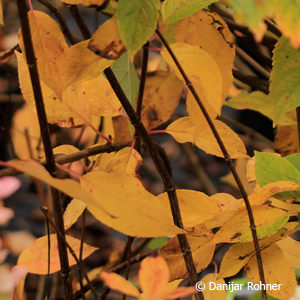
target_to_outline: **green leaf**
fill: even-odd
[[[120,0],[117,9],[116,17],[119,31],[121,38],[129,52],[131,61],[135,54],[147,41],[154,33],[157,25],[158,16],[158,12],[160,5],[160,0]]]
[[[117,59],[111,67],[116,77],[127,97],[133,106],[134,108],[136,104],[135,101],[138,92],[139,86],[139,79],[135,68],[133,64],[130,60],[128,54],[128,52],[125,52]]]
[[[288,181],[300,184],[300,154],[295,154],[285,157],[280,157],[276,154],[259,152],[255,151],[255,156],[256,160],[255,167],[256,178],[259,185],[263,186],[269,183],[279,181]],[[300,192],[285,192],[280,194],[281,196],[290,198],[291,197],[295,198],[300,200]]]
[[[300,52],[292,47],[288,38],[282,36],[277,43],[274,50],[273,59],[273,69],[271,73],[270,94],[273,100],[273,105],[275,112],[273,120],[277,124],[283,114],[294,109],[298,106],[300,106]]]
[[[204,8],[205,8],[214,2],[216,2],[216,0],[165,0],[162,4],[161,8],[161,12],[162,18],[164,23],[169,24],[176,22],[184,18],[194,14]]]
[[[159,249],[160,248],[166,244],[169,240],[169,238],[164,237],[161,237],[157,238],[151,239],[147,245],[147,247],[151,250]]]

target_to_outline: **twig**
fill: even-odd
[[[273,22],[273,21],[266,17],[264,19],[265,24],[268,26],[268,30],[270,31],[278,37],[280,38],[282,34],[281,30],[278,28],[277,24]]]
[[[56,167],[53,154],[48,125],[41,88],[34,50],[32,42],[31,35],[27,13],[28,9],[25,0],[17,0],[19,17],[21,22],[22,33],[24,42],[26,58],[31,80],[39,122],[47,164],[47,169],[54,178],[56,174]],[[64,233],[64,227],[62,209],[61,203],[58,190],[51,188],[51,192],[53,205],[53,210],[56,226],[62,233],[62,235],[57,235],[59,253],[61,269],[61,273],[63,278],[66,300],[71,300],[73,297],[72,286],[70,274],[70,269],[68,260],[67,249],[64,243],[65,238]]]
[[[65,246],[68,248],[71,254],[75,260],[81,273],[82,274],[83,274],[86,280],[89,287],[96,299],[98,299],[98,296],[96,291],[91,283],[87,274],[83,266],[73,249],[67,241],[68,240],[64,239]],[[63,236],[63,233],[58,229],[56,225],[53,221],[48,215],[48,209],[44,207],[42,207],[40,208],[43,213],[52,226],[54,227],[57,235],[62,236]]]
[[[61,26],[63,34],[66,36],[72,45],[76,44],[78,42],[73,36],[66,23],[64,19],[59,12],[57,8],[52,5],[52,4],[45,0],[36,0],[39,2],[43,5],[48,8],[51,13],[53,13],[59,22]]]
[[[258,73],[266,79],[269,80],[270,76],[270,73],[264,68],[259,64],[250,56],[242,49],[240,47],[236,46],[236,52],[238,56],[250,66]]]
[[[118,151],[122,149],[131,145],[131,143],[124,143],[120,144],[114,144],[100,145],[92,146],[80,151],[60,157],[55,158],[55,163],[60,164],[65,164],[80,160],[97,154],[104,153],[109,153]],[[7,169],[0,170],[0,177],[7,176],[12,176],[17,175],[22,173],[11,168],[5,168]],[[43,165],[46,165],[46,162],[42,162]]]
[[[126,250],[126,255],[125,259],[127,259],[127,264],[125,278],[126,279],[128,280],[129,276],[131,263],[130,262],[132,251],[131,251],[133,240],[134,242],[134,237],[128,236],[128,240],[125,248],[124,255]],[[126,300],[126,294],[123,294],[122,300]]]
[[[169,169],[167,160],[160,153],[152,141],[142,122],[138,119],[137,115],[118,82],[111,68],[107,68],[104,72],[110,84],[122,105],[137,133],[142,140],[145,148],[151,157],[163,182],[169,198],[174,224],[180,228],[184,228],[179,207],[175,185]],[[188,241],[185,234],[178,234],[178,239],[183,256],[192,286],[196,284],[198,280],[198,276]],[[195,296],[196,300],[203,299],[203,294],[198,292]]]
[[[200,161],[196,155],[192,150],[190,145],[186,143],[185,144],[181,144],[181,147],[186,156],[190,163],[189,164],[191,167],[194,173],[203,185],[205,191],[208,195],[212,195],[217,193],[217,190],[210,179],[206,172],[205,172],[203,167]]]
[[[84,240],[85,232],[86,214],[86,209],[84,209],[84,210],[81,217],[81,229],[80,244],[79,259],[79,263],[82,264],[83,258],[83,254]],[[79,273],[79,281],[81,289],[83,289],[83,285],[82,276],[81,272],[77,272]],[[82,293],[82,296],[83,300],[85,300],[85,293]]]
[[[267,94],[269,93],[269,84],[267,80],[259,78],[255,76],[246,75],[237,70],[233,69],[232,71],[235,78],[244,83],[245,83],[255,90],[259,90]]]
[[[299,105],[296,109],[297,121],[297,125],[298,135],[299,149],[300,147],[300,109]]]
[[[157,250],[153,250],[142,254],[138,254],[130,259],[130,264],[132,265],[142,261],[145,258],[149,256],[152,256],[157,255]],[[127,265],[127,261],[125,261],[107,270],[107,272],[119,272],[123,270]],[[90,288],[89,287],[88,285],[85,285],[83,290],[77,291],[74,295],[74,299],[79,299],[81,298],[81,294],[82,292],[84,293],[88,292]],[[91,283],[94,287],[98,286],[100,286],[104,283],[103,282],[100,278],[96,278],[92,280],[91,279]]]
[[[77,5],[68,5],[69,7],[69,9],[73,17],[77,24],[84,39],[88,39],[92,36],[91,35],[90,31],[84,20],[80,14],[80,13],[78,9]]]
[[[222,152],[225,160],[229,166],[229,167],[238,186],[245,203],[249,219],[251,232],[252,234],[255,251],[257,260],[259,276],[262,283],[265,283],[265,278],[263,268],[262,257],[260,251],[258,238],[253,214],[250,202],[248,196],[239,176],[235,168],[232,160],[218,132],[217,131],[211,118],[201,100],[193,85],[187,76],[181,65],[177,59],[169,45],[159,30],[155,30],[167,49],[177,67],[184,79],[186,84],[193,95],[201,110],[205,117]],[[262,290],[262,299],[266,300],[267,298],[266,290]]]

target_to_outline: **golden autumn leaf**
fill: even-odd
[[[237,243],[232,245],[226,252],[222,260],[219,273],[219,278],[224,278],[233,276],[239,272],[248,262],[255,254],[254,246],[253,242],[247,242],[243,243]],[[292,222],[287,224],[277,232],[269,237],[266,238],[259,241],[259,245],[261,250],[277,242],[278,244],[282,239],[282,241],[287,239],[286,236],[291,234],[296,231],[297,222]]]
[[[176,30],[176,42],[182,42],[199,47],[209,53],[218,65],[222,75],[223,83],[222,98],[225,99],[231,86],[233,81],[232,72],[233,63],[235,55],[235,48],[233,43],[234,41],[233,36],[224,20],[216,13],[203,10],[182,20],[179,23]]]
[[[105,82],[106,80],[100,73],[113,63],[109,60],[99,57],[87,48],[89,40],[78,43],[70,47],[66,43],[64,37],[58,25],[51,17],[44,13],[39,11],[32,11],[28,13],[31,29],[32,39],[35,52],[37,59],[37,63],[48,120],[51,123],[57,123],[63,127],[72,127],[84,124],[86,121],[90,122],[92,113],[98,115],[118,115],[120,106],[113,95],[111,87]],[[24,55],[17,54],[19,78],[22,92],[26,101],[30,106],[34,107],[34,100],[32,87],[27,65],[26,66]],[[95,86],[107,84],[104,89],[99,89],[103,94],[95,94]],[[24,54],[24,47],[21,32],[19,35],[21,48]],[[91,101],[86,105],[87,99]]]
[[[281,300],[286,300],[294,294],[294,291],[297,285],[295,273],[292,267],[288,263],[283,254],[280,248],[275,244],[274,244],[260,252],[262,257],[266,283],[270,285],[275,284],[279,285],[280,283],[280,288],[276,289],[269,288],[266,293]],[[260,283],[260,278],[258,272],[257,261],[254,255],[249,261],[245,269],[247,275],[252,282],[258,284]]]
[[[227,299],[226,294],[226,290],[224,289],[218,289],[213,287],[220,285],[218,284],[225,284],[225,283],[224,279],[220,278],[218,278],[218,274],[209,273],[200,280],[205,284],[206,287],[204,291],[203,290],[204,299],[207,300],[225,300]],[[209,287],[211,286],[212,288]]]
[[[126,50],[125,46],[122,41],[119,34],[116,18],[114,16],[108,20],[100,26],[97,30],[92,36],[89,44],[89,48],[94,51],[98,54],[105,58],[110,59],[116,59],[120,57]]]
[[[177,194],[179,206],[183,222],[185,228],[189,227],[193,227],[204,222],[204,221],[213,217],[220,212],[218,205],[212,200],[212,198],[201,192],[191,190],[187,190],[177,189]],[[169,204],[168,195],[166,192],[157,196],[163,206],[164,211],[168,211],[171,216],[171,209]]]
[[[167,127],[166,132],[172,135],[178,142],[183,143],[189,142],[193,143],[202,150],[210,154],[218,156],[223,158],[223,154],[210,128],[205,126],[198,132],[195,141],[194,136],[196,129],[190,117],[184,117],[177,120],[172,123]],[[224,144],[232,159],[233,158],[243,158],[247,157],[246,149],[242,141],[235,132],[230,129],[229,127],[219,120],[215,120],[214,124],[221,137]]]
[[[176,287],[178,283],[174,285],[170,286],[168,283],[169,279],[169,272],[168,267],[166,263],[162,257],[158,256],[156,257],[148,257],[143,260],[139,272],[139,280],[140,284],[143,294],[141,294],[136,287],[135,287],[121,276],[115,273],[110,273],[104,272],[100,273],[100,277],[110,288],[118,291],[124,294],[138,298],[138,299],[153,300],[176,299],[182,297],[186,297],[196,292],[194,287]]]
[[[114,273],[101,272],[99,276],[105,283],[107,285],[112,289],[127,295],[132,296],[138,298],[140,298],[140,294],[137,288],[124,278],[119,275],[120,274]]]
[[[299,241],[297,241],[290,237],[287,237],[287,238],[280,240],[276,243],[280,248],[282,251],[284,256],[289,263],[294,269],[300,269],[300,262],[299,253],[300,245]]]
[[[210,54],[201,48],[181,42],[178,42],[171,45],[170,46],[182,67],[185,72],[193,84],[199,96],[210,116],[214,119],[220,113],[223,102],[222,93],[223,82],[221,72],[216,62]],[[209,127],[200,108],[193,96],[189,90],[187,101],[188,112],[194,125],[197,129],[197,133],[195,135],[195,139],[201,132],[200,127],[203,131],[203,127]],[[173,68],[177,76],[182,80],[182,76],[176,66],[166,49],[164,49],[161,53],[166,62]]]
[[[63,216],[64,220],[64,224],[65,230],[68,230],[78,219],[85,209],[86,208],[86,204],[82,200],[76,199],[72,199],[70,203],[68,205],[65,211]]]
[[[18,265],[24,266],[28,272],[38,274],[48,274],[48,236],[44,236],[34,241],[31,245],[23,251],[19,257],[18,261]],[[50,237],[51,248],[50,249],[50,273],[56,272],[60,270],[60,265],[58,248],[57,243],[57,238],[56,234],[51,234]],[[70,236],[66,235],[66,239],[69,244],[72,248],[77,256],[79,256],[80,247],[81,241]],[[87,244],[84,244],[83,253],[83,258],[85,258],[98,249]],[[68,250],[68,255],[70,267],[71,266],[77,263]]]
[[[65,3],[74,5],[81,4],[85,6],[91,6],[95,5],[100,6],[105,3],[105,0],[59,0]]]
[[[25,104],[21,109],[16,112],[13,118],[13,122],[11,131],[11,135],[14,148],[14,151],[18,158],[23,159],[31,159],[29,158],[38,159],[44,154],[42,150],[43,146],[41,142],[40,132],[38,119],[36,114],[32,111],[30,107]],[[32,158],[29,149],[29,146],[27,141],[25,132],[27,129],[30,142],[32,153]]]
[[[98,171],[93,171],[81,177],[81,184],[83,191],[93,200],[87,200],[83,199],[87,204],[88,209],[96,218],[108,226],[128,235],[134,236],[145,237],[175,236],[175,234],[183,232],[183,230],[175,226],[171,217],[168,213],[164,211],[162,206],[157,198],[145,189],[140,181],[134,175],[123,173],[110,173]],[[109,213],[104,213],[103,209]]]
[[[187,237],[195,264],[197,272],[198,274],[207,267],[210,263],[213,257],[215,245],[212,241],[213,237],[213,233],[204,226],[197,226]],[[180,278],[184,278],[188,276],[186,267],[179,244],[177,237],[174,237],[169,241],[162,247],[160,248],[159,253],[166,261],[168,265],[170,273],[170,280],[174,280]]]
[[[123,117],[124,116],[116,116],[112,118],[112,124],[114,132],[114,137],[113,141],[116,143],[124,143],[128,142],[132,140],[132,135],[129,123],[130,122]]]
[[[144,124],[147,129],[151,129],[156,127],[161,124],[169,120],[179,102],[180,96],[183,89],[183,85],[177,77],[173,73],[161,70],[155,73],[154,75],[152,74],[147,77],[145,85],[144,97],[142,111],[142,120]]]
[[[291,125],[287,126],[278,126],[277,129],[277,133],[275,137],[274,145],[275,151],[279,153],[283,156],[287,156],[287,155],[300,152],[300,150],[298,138],[298,132],[297,125]]]
[[[95,171],[103,171],[109,173],[113,172],[114,173],[125,173],[134,175],[136,174],[136,170],[142,162],[142,158],[138,152],[134,149],[130,147],[126,147],[117,152],[105,153],[100,155],[96,158],[95,163],[93,169]]]
[[[159,296],[161,296],[169,280],[169,271],[168,266],[164,259],[158,256],[159,257],[150,257],[142,261],[139,273],[139,282],[142,290],[146,299],[159,299]]]
[[[252,237],[249,220],[247,212],[245,208],[244,208],[239,211],[219,229],[219,231],[215,234],[214,241],[216,243],[226,242],[230,243],[239,242],[244,242],[251,241]],[[279,209],[266,206],[259,206],[257,207],[252,207],[258,238],[261,239],[268,236],[272,234],[282,227],[288,221],[289,217],[288,213],[284,211]]]

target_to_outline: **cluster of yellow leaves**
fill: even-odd
[[[84,124],[91,121],[92,114],[97,115],[106,115],[113,116],[119,114],[120,105],[108,82],[101,73],[106,68],[112,64],[112,61],[99,57],[87,48],[89,40],[78,43],[71,47],[68,46],[62,33],[58,25],[51,17],[44,13],[39,11],[30,11],[28,14],[29,18],[32,38],[35,54],[37,58],[37,65],[41,83],[48,120],[51,123],[56,123],[63,127],[72,127]],[[34,109],[34,98],[29,73],[24,55],[16,52],[18,60],[19,81],[23,95],[27,103]],[[19,37],[20,46],[24,54],[24,47],[21,31]],[[103,88],[95,90],[95,86],[100,86]]]
[[[147,257],[142,261],[139,273],[139,281],[143,293],[141,294],[138,289],[129,282],[119,275],[115,273],[108,273],[104,272],[100,273],[100,277],[106,284],[110,288],[127,295],[135,297],[139,299],[152,300],[177,299],[177,298],[186,297],[196,292],[195,287],[177,287],[179,281],[169,282],[169,272],[167,264],[162,257],[158,256],[159,257]]]

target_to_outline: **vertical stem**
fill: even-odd
[[[235,168],[232,160],[219,134],[216,129],[212,120],[196,91],[176,57],[169,45],[159,30],[157,29],[156,31],[158,35],[167,49],[177,67],[184,79],[187,85],[194,97],[206,119],[221,150],[223,154],[224,158],[228,165],[238,186],[244,201],[248,215],[250,224],[250,229],[252,234],[255,251],[260,279],[263,284],[265,284],[265,279],[262,260],[256,228],[253,214],[250,202],[248,196],[239,176]],[[264,288],[262,291],[262,299],[266,300],[267,298],[266,290]]]
[[[25,51],[27,63],[29,70],[38,116],[42,139],[43,140],[44,148],[47,164],[47,168],[50,174],[55,178],[56,172],[56,168],[50,140],[50,137],[47,119],[42,94],[34,51],[32,42],[31,35],[27,13],[28,9],[25,0],[17,0],[18,10],[21,23],[22,33],[24,41]],[[55,223],[57,227],[62,233],[62,235],[57,235],[59,255],[60,257],[61,272],[63,279],[66,299],[69,300],[73,299],[72,287],[70,275],[70,271],[67,252],[67,249],[64,242],[65,238],[64,229],[62,209],[60,201],[59,192],[55,189],[51,187],[51,191],[53,206],[53,211],[55,218]]]
[[[107,68],[104,72],[110,84],[122,105],[137,133],[143,141],[145,148],[150,155],[162,179],[169,198],[174,224],[180,228],[184,229],[180,211],[178,201],[175,185],[172,177],[167,166],[167,163],[161,155],[157,148],[153,143],[144,126],[138,118],[136,113],[133,108],[117,80],[111,68]],[[190,247],[185,234],[178,234],[178,238],[180,246],[185,262],[191,283],[194,285],[198,282],[198,277],[195,265],[190,248]],[[204,299],[202,293],[198,293],[194,295],[197,300]]]
[[[300,150],[300,108],[299,106],[296,108],[297,122],[298,138],[299,148]]]
[[[78,26],[81,32],[84,39],[88,39],[92,36],[91,35],[90,31],[84,20],[80,14],[79,10],[78,9],[77,5],[70,5],[69,7],[70,11]]]

